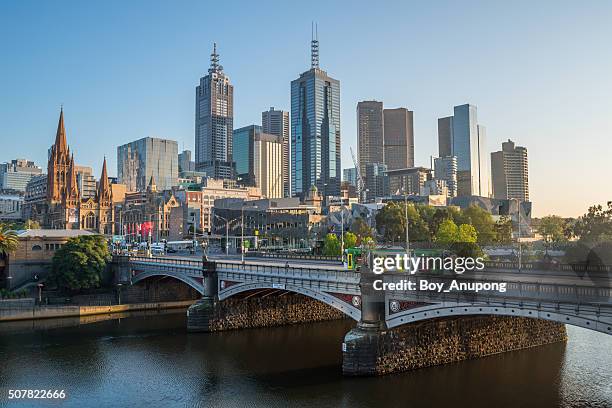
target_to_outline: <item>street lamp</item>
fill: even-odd
[[[244,264],[244,202],[242,202],[241,209],[241,263]]]
[[[37,284],[38,290],[38,299],[39,305],[42,304],[42,289],[44,285],[43,283],[39,283]]]
[[[410,255],[409,240],[409,227],[408,210],[407,203],[408,205],[407,198],[407,194],[405,186],[403,188],[405,209],[405,221],[406,225],[405,238],[406,253],[409,257]]]
[[[118,304],[121,304],[121,291],[122,285],[121,283],[117,283],[118,295]]]
[[[229,254],[229,219],[222,217],[218,215],[213,212],[213,216],[222,220],[225,221],[226,227],[226,252],[226,256],[230,255]]]

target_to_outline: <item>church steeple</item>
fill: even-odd
[[[55,143],[54,146],[57,153],[63,152],[67,152],[68,148],[66,139],[66,135],[64,123],[63,110],[62,106],[60,113],[56,135]]]
[[[112,199],[112,194],[107,174],[106,158],[104,157],[102,172],[99,183],[98,190],[98,200],[101,205],[104,203],[108,204]]]
[[[74,161],[74,156],[72,155],[71,157],[66,188],[66,193],[65,197],[66,201],[71,201],[75,206],[79,199],[80,194],[78,188],[77,182],[76,171]]]

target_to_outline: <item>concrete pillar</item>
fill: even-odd
[[[215,316],[215,312],[218,306],[218,292],[217,283],[218,281],[216,269],[216,265],[214,261],[203,261],[203,280],[204,292],[203,297],[190,307],[187,312],[187,330],[190,332],[210,332],[210,322]]]
[[[362,267],[360,272],[361,308],[361,319],[356,327],[347,333],[342,344],[343,358],[343,374],[351,376],[377,375],[377,362],[380,352],[381,335],[386,331],[385,316],[385,296],[383,291],[376,291],[373,287],[374,280],[381,278],[371,271],[370,262]]]

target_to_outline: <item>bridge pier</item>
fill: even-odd
[[[343,358],[342,374],[350,376],[359,376],[376,375],[378,371],[378,363],[383,337],[386,332],[385,315],[385,299],[384,292],[373,290],[373,283],[377,276],[365,264],[361,271],[360,280],[361,302],[361,318],[356,327],[347,333],[342,344]]]
[[[203,281],[204,293],[201,299],[187,309],[187,330],[190,332],[211,332],[211,323],[214,319],[216,315],[215,310],[218,306],[218,301],[217,274],[215,262],[203,261]]]
[[[367,268],[362,268],[360,283],[362,298],[362,317],[356,328],[347,333],[342,344],[343,360],[342,369],[345,376],[368,376],[381,375],[455,362],[564,341],[568,338],[564,324],[534,318],[507,316],[466,316],[434,319],[408,324],[389,330],[385,323],[385,297],[383,291],[374,291],[372,284],[376,276]]]

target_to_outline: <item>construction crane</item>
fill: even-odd
[[[353,151],[352,147],[350,147],[350,150],[353,162],[356,170],[357,180],[357,184],[356,188],[357,192],[357,195],[360,201],[361,202],[365,201],[365,197],[362,197],[362,193],[365,193],[364,188],[364,183],[361,174],[359,163]]]

